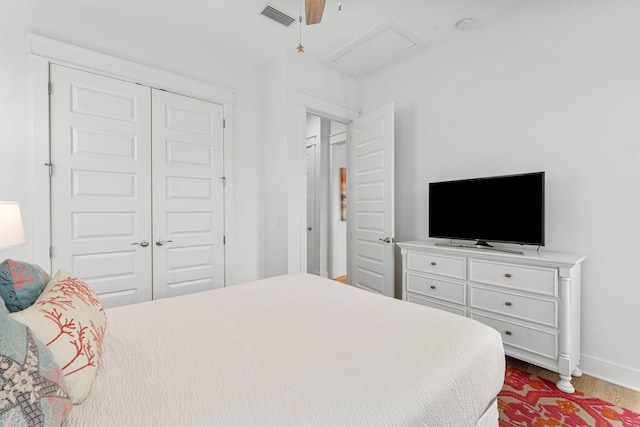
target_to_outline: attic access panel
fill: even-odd
[[[356,77],[362,77],[391,64],[425,47],[426,43],[415,34],[395,20],[390,19],[345,46],[327,58],[324,63],[332,67]]]

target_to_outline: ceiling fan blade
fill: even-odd
[[[305,0],[305,7],[306,21],[307,25],[311,25],[319,23],[321,21],[325,5],[326,0]]]

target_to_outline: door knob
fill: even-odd
[[[165,240],[159,239],[154,243],[158,246],[162,246],[166,243],[169,243],[173,241],[171,240]]]
[[[309,225],[307,228],[308,231],[311,231],[312,229],[311,225],[310,227]]]
[[[379,240],[386,243],[390,243],[391,241],[392,240],[388,237],[387,237],[384,239],[380,238]]]
[[[142,247],[147,247],[149,245],[149,241],[145,240],[144,240],[140,242],[133,243],[130,245],[140,245]]]

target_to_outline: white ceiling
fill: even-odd
[[[287,28],[259,15],[267,0],[24,0],[32,4],[31,13],[40,16],[28,31],[41,32],[48,36],[71,42],[80,42],[87,47],[109,52],[109,37],[147,45],[157,40],[159,52],[165,46],[167,56],[178,46],[197,46],[198,51],[212,52],[221,57],[233,58],[248,66],[264,62],[286,51],[295,52],[298,43],[300,26],[296,23]],[[455,28],[455,23],[464,18],[473,18],[474,23],[468,31],[477,31],[491,26],[492,22],[502,18],[533,0],[342,0],[342,10],[338,12],[338,0],[327,0],[324,16],[321,24],[302,27],[302,43],[305,47],[305,54],[309,59],[323,61],[383,23],[393,19],[424,41],[428,47],[442,43],[463,33]],[[300,0],[268,0],[275,6],[297,16],[300,8]]]

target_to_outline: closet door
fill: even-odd
[[[152,93],[153,173],[153,278],[153,299],[162,298],[216,288],[224,286],[224,257],[223,234],[224,225],[223,174],[223,106],[154,89]]]
[[[60,268],[86,281],[99,295],[104,305],[108,307],[150,300],[152,295],[151,280],[151,175],[150,88],[60,66],[51,65],[52,94],[50,98],[51,126],[51,161],[53,166],[51,184],[52,258],[53,274]]]

